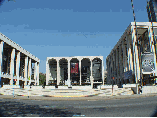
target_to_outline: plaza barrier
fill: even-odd
[[[157,93],[157,86],[143,86],[142,89],[142,94],[153,93]]]
[[[58,89],[68,89],[68,86],[58,86]]]
[[[40,88],[40,90],[44,88],[41,86],[31,86],[31,90],[32,89],[39,90]],[[30,86],[25,86],[26,90],[28,88],[30,88]]]
[[[127,88],[136,87],[136,84],[123,84],[123,88]]]
[[[88,89],[92,89],[92,87],[90,86],[72,86],[72,89],[83,89],[87,90]]]
[[[112,85],[101,85],[97,87],[99,88],[97,89],[112,89]],[[118,86],[117,85],[113,85],[113,88],[118,88]]]
[[[3,85],[4,86],[2,88],[6,89],[19,88],[21,87],[17,85]]]
[[[55,89],[55,86],[45,86],[45,89]]]

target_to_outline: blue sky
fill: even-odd
[[[125,30],[129,26],[130,22],[134,21],[133,17],[133,13],[130,0],[20,0],[8,1],[6,0],[0,8],[0,32],[36,56],[40,59],[40,72],[46,73],[46,57],[76,56],[98,56],[100,55],[104,57],[104,66],[106,69],[106,58]],[[148,22],[146,7],[147,4],[145,0],[134,0],[134,6],[136,18],[136,22]]]

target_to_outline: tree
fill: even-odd
[[[0,7],[2,5],[5,0],[0,0]],[[14,1],[15,3],[15,0],[6,0],[9,2],[10,1]]]
[[[42,73],[39,73],[39,85],[44,85],[44,82],[46,82],[46,74]]]

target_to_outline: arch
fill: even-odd
[[[94,82],[98,82],[96,81],[101,82],[102,82],[102,60],[101,59],[96,57],[96,59],[95,57],[92,61],[92,72],[94,73],[92,73],[94,80]]]
[[[68,60],[64,58],[63,58],[59,60],[60,72],[60,78],[61,76],[60,80],[61,79],[60,83],[61,85],[65,85],[65,81],[69,80],[68,79]]]
[[[90,83],[90,78],[91,72],[90,67],[91,69],[91,62],[89,58],[83,58],[81,61],[81,84],[90,84],[89,81]]]
[[[50,73],[50,77],[49,82],[52,84],[56,84],[57,82],[57,60],[53,58],[48,61],[49,65]]]
[[[76,58],[72,58],[70,61],[70,78],[72,85],[78,85],[79,84],[80,76],[79,64],[79,60]]]

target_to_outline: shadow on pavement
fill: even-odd
[[[157,117],[157,106],[154,112],[151,116],[152,117]]]
[[[47,106],[44,108],[40,108],[40,106],[38,105],[27,105],[23,103],[14,101],[0,101],[0,116],[3,117],[18,117],[16,116],[21,117],[72,117],[74,115],[81,115],[81,113],[74,113],[65,108],[51,108],[48,106]]]

